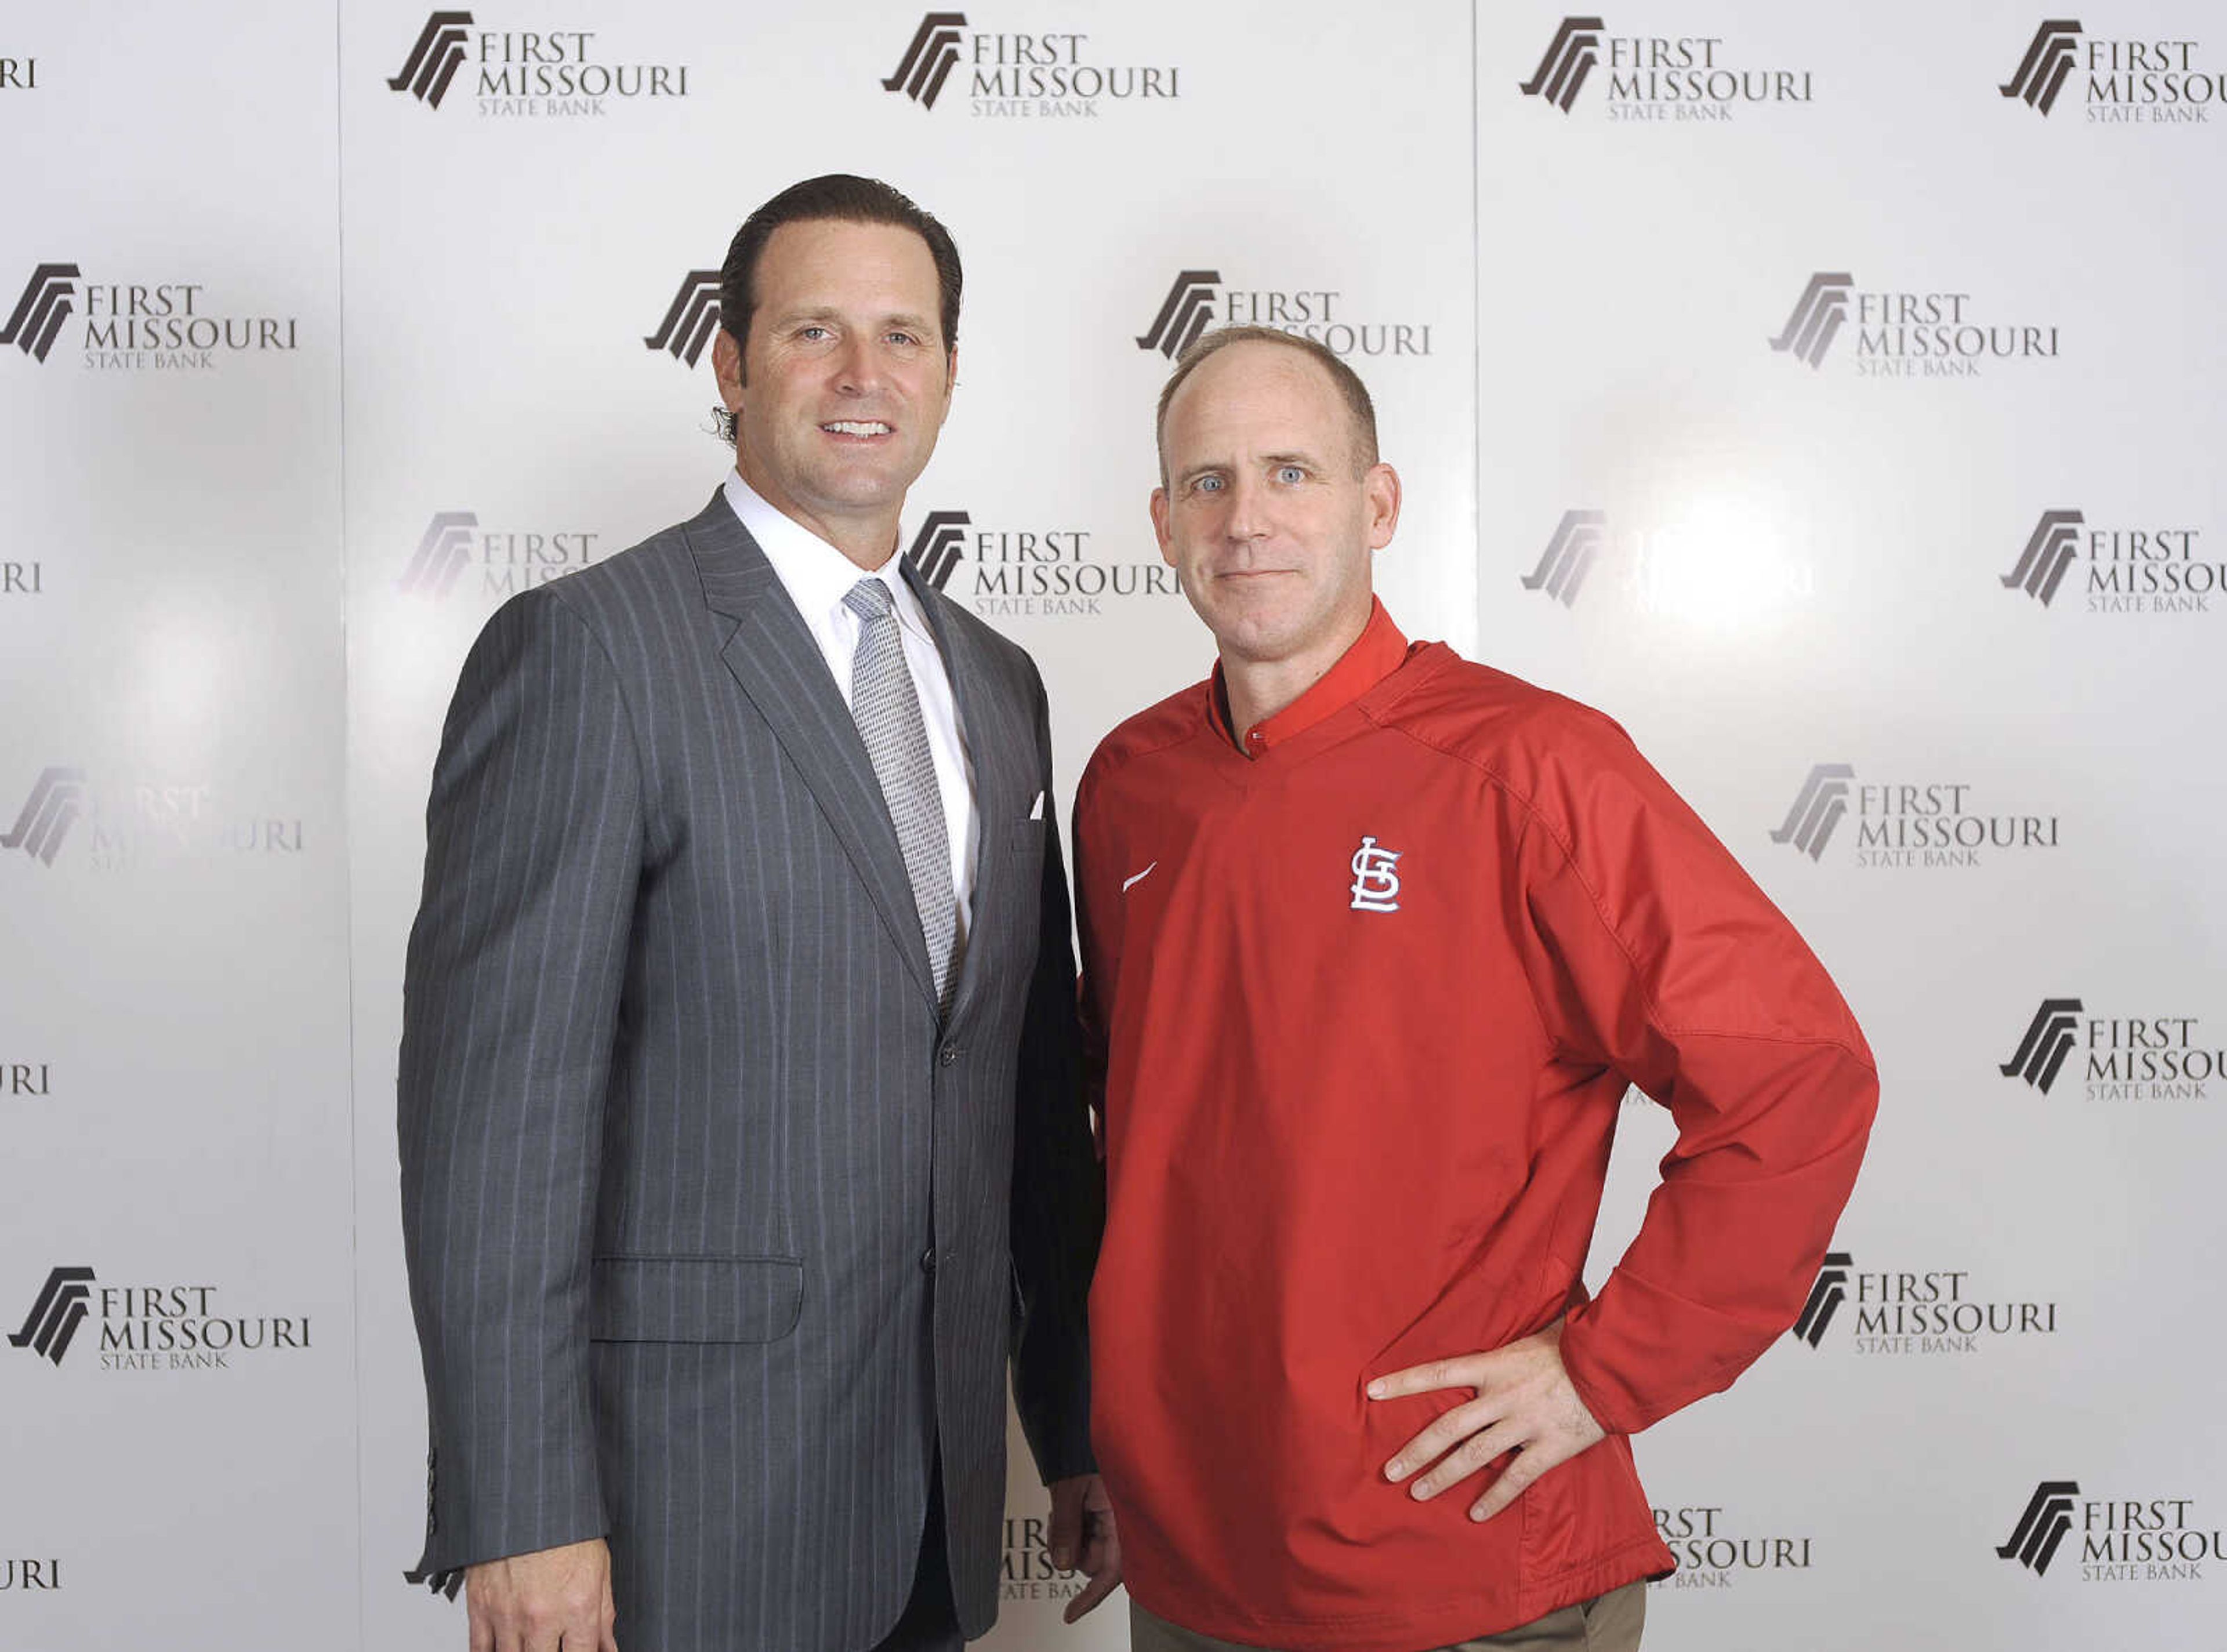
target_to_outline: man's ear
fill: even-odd
[[[1372,551],[1383,548],[1390,541],[1396,528],[1401,501],[1401,485],[1396,472],[1390,464],[1380,462],[1370,467],[1362,478],[1363,494],[1369,508],[1368,545]]]
[[[1154,488],[1150,498],[1149,511],[1158,547],[1164,560],[1171,566],[1174,565],[1168,526],[1169,502],[1165,487]]]
[[[712,353],[715,378],[722,401],[731,413],[739,410],[743,378],[743,367],[741,349],[732,335],[723,327],[715,331]]]

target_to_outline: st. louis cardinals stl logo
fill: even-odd
[[[1395,866],[1402,853],[1381,847],[1374,836],[1364,836],[1350,864],[1356,878],[1351,887],[1351,909],[1387,913],[1397,911],[1401,882]]]

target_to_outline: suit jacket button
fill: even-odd
[[[924,1272],[932,1275],[935,1272],[937,1265],[937,1254],[934,1248],[930,1247],[924,1252],[921,1259],[920,1265]]]
[[[959,1050],[955,1045],[947,1044],[939,1051],[939,1061],[941,1065],[948,1068],[954,1064],[959,1057]]]

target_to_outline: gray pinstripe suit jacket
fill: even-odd
[[[463,1565],[604,1534],[611,1539],[620,1644],[630,1652],[838,1652],[870,1646],[895,1623],[915,1570],[933,1447],[940,1438],[954,1600],[970,1637],[995,1619],[1004,1483],[1004,1374],[1010,1352],[1022,1419],[1046,1478],[1088,1468],[1085,1296],[1103,1199],[1078,1080],[1068,903],[1054,820],[1045,698],[1032,661],[908,570],[948,666],[973,759],[981,835],[969,941],[948,1017],[940,1025],[925,947],[893,826],[854,724],[798,612],[722,497],[696,517],[603,564],[510,601],[490,622],[463,667],[432,781],[424,895],[408,950],[399,1099],[405,1239],[428,1389],[431,1454],[427,1544],[414,1578],[452,1589]]]

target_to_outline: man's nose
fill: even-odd
[[[854,334],[845,338],[839,348],[836,362],[838,386],[845,391],[863,393],[880,387],[883,364],[874,339]]]
[[[1265,490],[1256,479],[1242,475],[1234,478],[1229,486],[1225,526],[1226,535],[1234,541],[1263,537],[1268,531]]]

